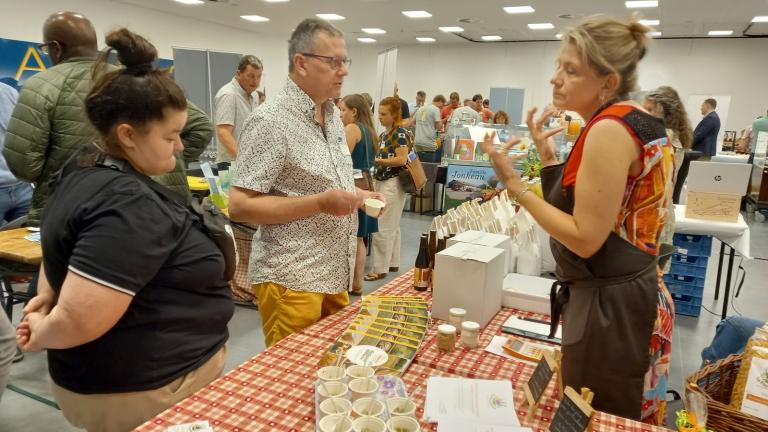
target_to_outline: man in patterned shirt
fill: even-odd
[[[284,338],[345,307],[349,301],[347,291],[351,285],[356,253],[357,210],[366,198],[373,197],[384,200],[381,194],[356,189],[354,185],[352,163],[339,113],[331,100],[340,97],[342,85],[350,64],[342,32],[327,22],[319,19],[307,19],[298,25],[289,42],[289,75],[284,87],[250,116],[242,133],[230,198],[229,213],[235,220],[261,224],[261,232],[253,241],[250,275],[259,304],[267,347]]]

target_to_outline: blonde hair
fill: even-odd
[[[652,102],[655,106],[657,112],[653,114],[664,119],[666,127],[674,131],[684,149],[691,149],[693,142],[693,135],[690,123],[684,106],[676,90],[668,86],[662,86],[647,93],[645,99]]]
[[[614,18],[602,15],[596,15],[585,19],[576,27],[567,29],[562,36],[563,43],[572,45],[582,57],[582,61],[602,76],[617,72],[619,79],[619,84],[615,96],[621,100],[629,100],[629,94],[637,88],[637,66],[639,62],[646,54],[647,33],[650,28],[638,22],[635,15],[627,22],[620,21]]]

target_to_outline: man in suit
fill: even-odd
[[[701,113],[704,117],[696,127],[694,131],[694,138],[692,150],[703,152],[703,158],[707,160],[717,153],[717,138],[721,125],[719,117],[715,111],[718,102],[715,99],[709,98],[704,101],[701,106]]]

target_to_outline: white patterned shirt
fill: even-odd
[[[240,85],[234,77],[231,81],[219,89],[215,97],[214,108],[214,117],[216,125],[230,125],[234,127],[233,134],[235,141],[239,146],[240,136],[242,132],[244,125],[251,113],[259,105],[259,98],[257,93],[253,92],[249,99],[245,91]],[[232,156],[226,149],[221,142],[217,138],[217,162],[229,162],[233,160]]]
[[[312,99],[289,78],[282,90],[252,114],[247,121],[241,136],[233,183],[237,187],[271,195],[292,197],[313,195],[332,189],[355,190],[352,163],[338,109],[329,100],[325,105],[325,136],[321,125],[314,120],[316,107]],[[283,224],[262,225],[253,240],[249,275],[253,283],[273,282],[296,291],[336,294],[348,289],[352,280],[356,249],[357,213],[342,217],[320,214]]]

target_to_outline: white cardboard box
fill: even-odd
[[[436,255],[432,309],[432,316],[446,321],[449,316],[449,309],[455,307],[463,308],[467,311],[466,320],[478,322],[482,328],[500,311],[502,302],[502,283],[505,275],[503,270],[507,264],[505,250],[467,243],[456,243],[440,252]]]
[[[511,238],[507,235],[490,233],[479,231],[474,231],[470,230],[459,234],[447,240],[446,246],[449,247],[457,243],[467,243],[503,249],[505,253],[505,258],[504,275],[508,274],[510,270],[511,248]]]
[[[551,314],[550,297],[551,287],[555,280],[540,277],[511,273],[506,276],[503,282],[503,299],[502,304],[504,307],[513,308],[525,311],[549,315]]]

